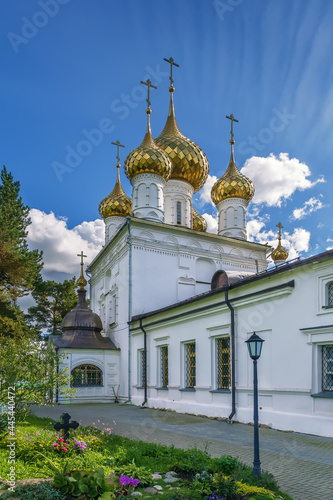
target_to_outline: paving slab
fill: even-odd
[[[42,417],[47,416],[58,420],[62,413],[69,412],[73,420],[81,421],[84,426],[94,422],[99,426],[108,423],[113,426],[113,433],[133,439],[174,446],[185,449],[196,447],[206,451],[214,457],[229,454],[238,457],[249,466],[253,463],[253,426],[236,423],[230,424],[226,422],[204,417],[139,407],[128,404],[71,404],[52,407],[33,407],[34,414]],[[260,456],[262,469],[266,470],[275,476],[281,489],[297,500],[333,500],[333,439],[264,428],[260,428]]]

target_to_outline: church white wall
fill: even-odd
[[[246,199],[236,198],[228,198],[223,200],[218,203],[217,208],[219,213],[218,218],[218,234],[231,237],[243,239],[247,239],[246,222],[246,214],[248,203]]]
[[[59,349],[60,354],[65,353],[65,358],[60,368],[67,368],[70,374],[77,366],[84,364],[88,364],[96,366],[103,372],[103,382],[101,386],[81,387],[77,387],[77,392],[74,398],[70,399],[60,394],[58,398],[60,404],[78,403],[107,402],[114,402],[120,381],[120,373],[119,369],[120,363],[120,352],[113,350],[87,349],[71,349]]]
[[[91,307],[101,318],[104,328],[103,334],[109,336],[121,350],[120,375],[120,396],[125,401],[128,396],[128,333],[129,307],[131,308],[131,316],[169,305],[209,290],[212,276],[217,269],[241,270],[255,272],[266,268],[265,247],[246,242],[241,242],[205,233],[200,233],[163,224],[156,224],[131,218],[130,225],[130,235],[127,223],[114,236],[91,267],[90,293]],[[131,249],[131,284],[129,278],[129,249]]]
[[[260,291],[265,288],[275,287],[294,280],[296,286],[277,289],[264,295],[256,295],[234,302],[236,321],[236,410],[235,421],[253,422],[253,363],[249,356],[245,342],[254,331],[265,340],[261,357],[258,362],[260,422],[274,428],[333,437],[333,398],[312,397],[321,390],[321,350],[323,345],[333,345],[333,309],[322,309],[325,304],[325,283],[333,280],[333,264],[332,260],[302,267],[229,291],[230,298]],[[216,417],[227,418],[231,411],[231,392],[212,392],[216,387],[214,370],[216,366],[214,348],[216,337],[230,336],[230,310],[223,304],[207,311],[195,312],[206,305],[222,302],[225,297],[221,294],[144,319],[143,326],[147,332],[148,358],[148,406]],[[140,387],[140,365],[138,353],[143,347],[143,335],[137,327],[132,336],[133,368],[133,382],[132,401],[136,404],[143,404],[143,391]],[[196,343],[196,382],[195,391],[184,391],[184,345],[190,341]],[[169,384],[167,390],[158,389],[160,372],[159,347],[168,345],[169,367]],[[188,315],[172,319],[171,316],[181,314],[187,310],[192,312]],[[149,323],[164,318],[163,322],[149,327]],[[317,297],[320,291],[323,299],[319,305]]]
[[[166,183],[163,177],[152,173],[140,173],[131,179],[131,183],[133,188],[132,193],[132,209],[134,217],[142,218],[155,221],[164,222],[164,200],[163,189]]]
[[[165,211],[165,223],[173,225],[186,226],[184,227],[193,228],[192,202],[192,198],[194,191],[194,187],[185,181],[174,179],[170,179],[166,184],[164,189]]]

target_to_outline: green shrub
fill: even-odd
[[[235,474],[239,469],[241,465],[241,464],[237,458],[230,455],[223,455],[219,458],[215,459],[214,458],[212,462],[213,464],[213,470],[216,472],[220,472],[228,476]]]
[[[5,491],[1,496],[1,500],[6,500],[12,498],[18,498],[21,500],[63,500],[66,498],[58,489],[54,488],[51,482],[41,482],[37,484],[24,485],[19,485],[15,488],[15,492]]]
[[[251,486],[257,486],[271,490],[275,492],[279,490],[278,484],[274,476],[266,471],[262,471],[260,478],[253,475],[252,467],[244,465],[242,465],[239,470],[237,474],[237,480],[242,481],[247,484]]]

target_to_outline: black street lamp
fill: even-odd
[[[254,369],[253,375],[254,395],[253,401],[254,411],[254,452],[253,471],[253,475],[261,477],[260,457],[259,452],[259,430],[258,407],[258,391],[257,368],[257,361],[261,354],[262,345],[264,340],[254,333],[246,342],[248,346],[249,354],[253,361]]]

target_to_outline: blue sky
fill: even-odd
[[[148,78],[159,88],[152,91],[152,130],[155,138],[164,126],[168,110],[169,65],[162,59],[172,57],[181,67],[174,69],[176,118],[181,131],[204,149],[210,164],[210,177],[205,190],[195,196],[195,208],[207,217],[210,230],[214,230],[216,210],[209,201],[210,185],[227,169],[230,153],[230,122],[224,115],[233,113],[240,123],[235,124],[236,163],[255,182],[256,194],[249,208],[249,236],[258,242],[276,244],[276,225],[280,220],[284,224],[285,241],[291,257],[312,255],[332,246],[333,234],[331,198],[333,175],[331,166],[333,151],[333,68],[331,55],[333,43],[333,3],[328,0],[181,0],[36,0],[3,0],[1,7],[1,73],[0,88],[1,110],[0,130],[1,161],[20,183],[23,201],[30,206],[33,223],[28,236],[31,248],[43,248],[46,275],[62,277],[75,271],[77,264],[76,254],[83,248],[91,261],[103,242],[103,225],[98,213],[98,204],[113,188],[116,177],[116,149],[110,142],[119,139],[126,147],[121,153],[121,162],[142,140],[146,126],[145,94],[139,81]],[[121,180],[126,193],[131,196],[130,183],[121,171]]]

